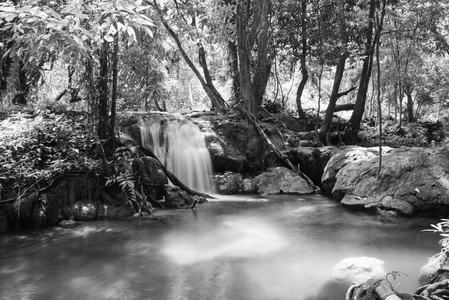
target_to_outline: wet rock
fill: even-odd
[[[323,189],[330,194],[335,184],[337,177],[337,173],[347,165],[359,161],[370,160],[376,157],[378,152],[378,148],[349,147],[348,147],[334,154],[330,159],[326,165],[324,169],[321,181]],[[385,153],[388,150],[384,150]]]
[[[445,242],[440,253],[436,254],[428,259],[428,261],[426,265],[422,267],[419,273],[419,282],[420,286],[422,286],[436,282],[437,282],[443,279],[449,278],[449,246],[447,242]],[[442,276],[440,275],[447,276],[444,278],[438,278]]]
[[[192,205],[196,202],[201,203],[206,202],[206,201],[203,197],[195,196],[190,195],[177,186],[166,186],[165,199],[165,207],[170,208],[180,208]]]
[[[135,158],[132,164],[132,170],[136,178],[140,177],[143,185],[148,193],[155,199],[161,199],[164,194],[165,189],[164,185],[168,184],[168,180],[159,162],[155,159],[151,157]]]
[[[133,207],[131,206],[119,206],[104,204],[100,204],[99,206],[98,204],[98,209],[97,218],[117,218],[128,217],[134,215],[135,211]]]
[[[284,152],[289,158],[293,165],[299,165],[302,171],[313,181],[316,186],[321,186],[321,181],[323,174],[323,172],[328,162],[338,149],[332,146],[328,147],[322,147],[318,148],[310,147],[301,147],[288,150]]]
[[[391,196],[387,196],[382,199],[381,206],[385,209],[393,210],[399,212],[400,214],[407,215],[412,215],[414,211],[414,205],[410,203],[405,200],[395,198]]]
[[[237,171],[243,167],[248,168],[248,161],[244,154],[243,154],[231,145],[227,145],[223,140],[223,139],[215,135],[206,135],[205,139],[207,147],[211,156],[213,167],[216,172],[233,171]]]
[[[252,178],[244,178],[242,182],[241,191],[242,193],[249,194],[256,193],[257,189],[257,187],[254,183],[254,179]]]
[[[211,155],[212,162],[215,172],[223,173],[227,171],[246,173],[254,172],[261,169],[264,163],[264,159],[268,153],[269,147],[259,135],[251,124],[242,120],[235,120],[226,119],[216,116],[211,118],[207,121],[209,125],[204,127],[204,123],[202,129],[205,133],[205,137],[206,145]],[[262,123],[260,127],[264,128],[266,133],[277,147],[282,150],[284,147],[284,143],[282,137],[278,131]],[[207,131],[203,128],[207,127]]]
[[[379,212],[392,211],[399,215],[410,216],[419,214],[440,215],[449,212],[449,152],[447,148],[401,148],[397,149],[385,148],[383,152],[381,171],[378,176],[379,155],[375,148],[368,148],[354,147],[345,149],[335,155],[329,161],[325,169],[322,179],[325,190],[344,205],[356,208],[375,209]]]
[[[387,274],[383,267],[384,263],[383,261],[375,258],[361,256],[363,257],[353,257],[344,259],[335,266],[332,274],[332,278],[348,287],[353,284],[359,284],[365,282],[370,279],[384,279]]]
[[[284,167],[276,167],[262,173],[254,178],[253,182],[257,189],[257,193],[262,194],[292,193],[303,194],[309,194],[315,191],[314,187],[310,185],[300,176],[296,173],[291,170]]]
[[[69,220],[61,220],[58,224],[59,226],[64,227],[73,227],[79,225],[80,225],[84,222],[78,221],[76,221],[72,219],[67,219]]]
[[[227,172],[221,175],[217,175],[215,179],[217,191],[220,194],[226,195],[230,195],[238,193],[242,190],[242,184],[243,178],[241,174],[232,172]]]
[[[97,206],[91,203],[80,201],[75,202],[72,207],[73,211],[73,216],[76,221],[84,221],[93,220],[97,218]]]

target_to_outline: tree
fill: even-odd
[[[380,38],[383,28],[383,22],[386,10],[386,0],[375,0],[369,0],[369,11],[367,19],[367,25],[363,31],[365,40],[365,48],[363,61],[363,65],[357,96],[353,113],[349,121],[352,130],[356,132],[360,129],[360,125],[364,114],[367,95],[368,88],[373,66],[374,55],[377,43],[379,43]],[[375,30],[374,22],[375,22],[376,13],[379,13],[379,22],[377,30]]]
[[[240,94],[247,110],[252,114],[256,115],[262,103],[262,99],[265,92],[269,77],[272,63],[269,51],[269,26],[272,4],[270,0],[250,1],[252,0],[238,0],[236,14],[236,33],[239,73],[239,78]]]
[[[27,71],[28,78],[37,78],[44,65],[60,57],[64,58],[69,64],[82,59],[86,61],[89,67],[88,73],[93,74],[94,62],[98,57],[99,76],[97,81],[98,99],[92,98],[94,102],[98,101],[99,116],[98,121],[97,133],[102,140],[113,139],[115,120],[115,105],[109,105],[110,91],[108,85],[108,62],[109,44],[117,41],[114,52],[118,52],[118,37],[120,33],[125,37],[128,45],[140,40],[139,30],[146,34],[151,35],[152,22],[143,12],[148,9],[139,1],[121,1],[112,3],[108,1],[99,1],[91,3],[81,3],[77,2],[59,3],[50,2],[46,4],[36,0],[31,0],[22,4],[0,3],[0,18],[3,32],[10,32],[10,37],[6,42],[14,42],[13,46],[8,51],[7,56],[19,57],[24,63],[23,70]],[[28,80],[29,84],[36,82]],[[89,104],[94,107],[95,103]]]
[[[287,51],[285,55],[292,56],[295,64],[299,59],[301,74],[301,80],[297,88],[296,95],[296,106],[299,117],[304,117],[305,113],[302,107],[302,103],[301,99],[307,82],[309,77],[307,65],[307,60],[309,45],[308,40],[311,39],[311,30],[312,26],[308,25],[311,20],[308,16],[307,9],[308,0],[302,0],[298,2],[279,2],[276,7],[279,30],[276,33],[276,41],[277,47]]]
[[[182,56],[190,68],[194,73],[200,82],[204,90],[212,102],[212,107],[221,110],[226,108],[227,104],[216,88],[212,80],[207,63],[206,54],[201,35],[206,31],[206,24],[199,21],[197,16],[205,14],[204,6],[204,2],[195,0],[179,3],[175,0],[171,7],[167,1],[163,9],[156,0],[153,0],[151,4],[156,11],[162,24],[175,42]],[[198,60],[203,72],[202,75],[185,50],[179,35],[172,27],[166,17],[170,11],[169,17],[174,22],[188,28],[185,33],[192,34],[192,38],[196,40],[197,51],[198,55]]]
[[[336,68],[333,85],[332,91],[330,96],[329,103],[323,123],[319,131],[321,134],[325,134],[329,132],[332,121],[333,116],[337,101],[339,97],[339,91],[345,68],[346,60],[351,55],[347,47],[348,45],[348,34],[345,21],[344,0],[339,0],[338,3],[337,11],[339,30],[339,52],[340,52]]]

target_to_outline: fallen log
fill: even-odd
[[[205,198],[215,199],[211,196],[207,194],[195,191],[190,188],[180,181],[174,174],[167,170],[167,168],[163,165],[150,148],[145,147],[141,146],[143,147],[139,147],[139,149],[144,155],[149,156],[157,160],[160,164],[163,171],[170,181],[175,185],[179,187],[190,195],[199,196]]]

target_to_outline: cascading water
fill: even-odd
[[[214,193],[214,189],[212,183],[213,172],[211,158],[204,139],[204,135],[194,123],[183,120],[181,121],[160,122],[140,127],[141,133],[141,141],[144,146],[152,146],[153,152],[166,167],[171,172],[189,187],[197,191],[208,193]]]

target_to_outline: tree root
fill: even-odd
[[[239,108],[246,117],[251,123],[256,130],[262,138],[268,145],[278,158],[283,162],[292,170],[300,175],[309,184],[313,187],[316,188],[316,187],[312,180],[305,174],[301,171],[299,166],[297,167],[294,166],[285,154],[284,154],[274,145],[266,134],[263,130],[259,125],[254,115],[249,113],[246,109],[239,105]]]

